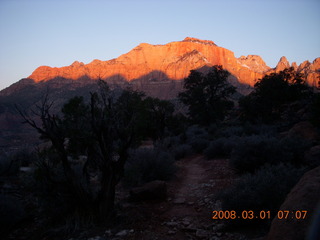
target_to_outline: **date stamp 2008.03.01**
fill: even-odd
[[[275,215],[271,214],[271,211],[267,211],[263,210],[259,211],[248,210],[244,210],[240,212],[238,212],[234,210],[227,210],[223,211],[222,210],[218,211],[212,211],[212,219],[217,220],[227,219],[232,220],[238,219],[241,220],[247,220],[260,219],[262,220],[267,219],[271,219],[273,216],[279,219],[294,219],[301,220],[306,219],[308,211],[304,210],[297,210],[293,211],[287,210],[281,210],[277,211]]]

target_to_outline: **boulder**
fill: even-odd
[[[286,219],[279,219],[276,217],[273,219],[270,230],[267,237],[267,240],[280,240],[284,239],[293,240],[298,240],[305,239],[308,231],[317,231],[317,229],[313,229],[309,230],[309,227],[312,223],[318,204],[320,204],[320,166],[307,172],[303,176],[293,189],[289,193],[284,203],[281,205],[280,210],[288,210],[291,212],[306,210],[307,214],[305,219],[298,219],[292,214]]]
[[[315,167],[320,166],[320,145],[316,145],[318,146],[313,146],[310,150],[305,153],[305,162],[310,166]]]
[[[289,130],[288,135],[290,137],[299,137],[306,140],[311,141],[316,141],[319,137],[317,130],[311,123],[307,121],[303,121],[296,124]]]
[[[143,186],[134,188],[130,190],[130,197],[132,201],[136,201],[155,200],[165,200],[167,197],[167,187],[165,182],[157,180],[158,181],[154,181],[144,184]]]

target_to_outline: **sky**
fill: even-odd
[[[312,61],[320,55],[320,0],[175,0],[37,0],[0,0],[0,90],[30,75],[38,67],[44,65],[54,67],[68,66],[77,60],[88,64],[95,59],[110,60],[128,52],[140,43],[161,44],[183,40],[186,36],[207,40],[212,40],[219,46],[233,51],[236,57],[253,54],[260,55],[269,67],[275,67],[281,56],[286,56],[290,63],[295,61],[299,64],[306,60]]]

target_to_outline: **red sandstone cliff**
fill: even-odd
[[[277,72],[282,70],[290,65],[285,57],[281,58],[279,63],[275,69],[272,69],[265,64],[261,57],[254,55],[243,56],[236,58],[233,52],[227,49],[218,46],[212,41],[186,37],[183,41],[173,42],[163,45],[152,45],[145,43],[140,44],[129,52],[109,61],[105,61],[95,60],[88,64],[84,64],[76,61],[70,66],[58,68],[53,68],[46,66],[42,66],[36,69],[29,77],[37,82],[42,81],[46,81],[58,77],[77,80],[82,77],[88,77],[92,79],[105,79],[114,80],[123,79],[130,81],[140,78],[157,79],[159,80],[170,79],[176,80],[183,79],[188,76],[190,70],[199,68],[206,66],[221,65],[237,78],[240,83],[244,83],[253,86],[256,80],[263,77],[267,73],[275,71]],[[313,63],[305,62],[298,67],[292,63],[296,69],[306,74],[309,83],[318,86],[317,79],[319,77],[320,61],[318,57]]]

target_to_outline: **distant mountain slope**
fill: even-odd
[[[45,81],[58,77],[75,80],[83,78],[98,79],[108,79],[112,81],[120,81],[118,80],[132,81],[136,79],[153,80],[151,79],[162,80],[170,79],[173,80],[181,80],[188,76],[190,70],[200,68],[204,66],[221,65],[237,78],[240,83],[253,86],[256,80],[262,77],[266,74],[274,70],[267,66],[261,57],[256,55],[241,56],[240,58],[236,58],[233,52],[227,49],[218,46],[212,41],[186,37],[183,41],[172,42],[164,45],[152,45],[143,43],[134,48],[129,52],[109,61],[95,60],[88,64],[84,64],[76,61],[70,66],[58,68],[53,68],[46,66],[42,66],[36,69],[28,78],[32,79],[36,82]],[[293,65],[297,70],[302,71],[308,76],[308,80],[310,84],[314,84],[316,71],[319,75],[320,62],[319,58],[312,63],[306,62],[302,63],[298,68],[294,62]],[[289,63],[284,56],[278,64],[275,71],[283,70],[284,67],[290,67]]]

